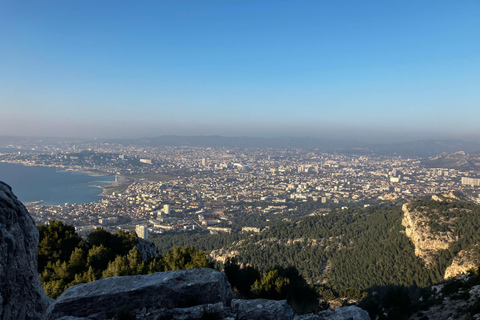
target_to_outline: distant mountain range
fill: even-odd
[[[150,146],[154,147],[161,146],[184,146],[201,147],[254,148],[295,149],[316,149],[346,153],[365,154],[371,154],[391,156],[416,157],[423,158],[434,156],[443,153],[449,153],[461,151],[468,153],[480,150],[480,142],[470,142],[459,140],[421,140],[392,143],[379,143],[375,144],[367,143],[355,140],[340,140],[305,137],[280,137],[274,138],[252,137],[197,136],[184,136],[167,135],[157,137],[137,139],[117,139],[109,141],[125,144],[132,144]]]
[[[463,151],[468,154],[480,151],[480,142],[472,142],[452,139],[448,140],[435,139],[429,140],[419,140],[390,143],[369,143],[356,140],[347,140],[306,137],[277,137],[273,138],[255,137],[229,137],[216,135],[206,136],[190,136],[165,135],[156,137],[148,137],[137,139],[94,139],[52,138],[26,137],[14,137],[0,136],[0,146],[15,145],[25,145],[52,144],[59,143],[64,144],[69,141],[76,145],[107,142],[125,145],[134,145],[155,147],[166,146],[218,147],[233,148],[258,148],[323,150],[351,154],[398,156],[414,158],[426,158],[435,156],[445,153],[452,153]]]
[[[453,153],[443,153],[425,160],[421,163],[426,167],[433,168],[463,169],[464,170],[480,169],[480,152],[466,153],[461,151]]]

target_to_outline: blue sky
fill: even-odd
[[[453,1],[378,1],[356,0],[265,1],[261,0],[219,1],[135,1],[37,0],[33,1],[3,0],[0,5],[0,135],[33,135],[95,137],[135,137],[168,134],[192,135],[205,134],[261,136],[309,136],[371,140],[403,140],[434,137],[445,138],[480,139],[480,0]]]

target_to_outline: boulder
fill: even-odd
[[[39,278],[37,260],[39,235],[32,218],[24,206],[13,193],[11,187],[0,181],[0,320],[21,320],[40,319],[50,301],[46,295]]]
[[[226,311],[227,311],[223,303],[219,302],[215,304],[210,304],[200,305],[188,308],[164,309],[155,309],[145,310],[141,313],[136,315],[136,320],[198,320],[207,318],[208,319],[222,319]]]
[[[295,315],[294,320],[324,320],[319,315],[315,314],[306,314],[302,315]]]
[[[148,261],[148,259],[157,257],[159,253],[159,252],[158,248],[152,243],[139,237],[137,237],[137,243],[136,248],[138,251],[142,256],[142,260],[144,261]]]
[[[111,318],[119,308],[126,308],[134,314],[146,319],[148,315],[152,315],[151,319],[162,319],[161,314],[173,313],[172,309],[182,309],[220,303],[224,306],[230,306],[233,295],[231,287],[224,273],[212,269],[204,268],[165,272],[159,272],[155,274],[107,278],[84,284],[77,285],[69,288],[49,307],[44,319],[51,320],[67,316],[82,317],[89,317],[93,315],[103,314],[107,318]],[[187,312],[197,312],[193,309]]]
[[[236,315],[236,320],[291,320],[296,316],[286,300],[267,300],[263,299],[245,300],[232,300],[232,306],[231,304],[232,313]]]
[[[345,320],[349,319],[358,320],[371,320],[370,316],[369,316],[368,312],[356,306],[349,306],[347,307],[343,307],[336,309],[323,311],[319,313],[320,319],[329,320]]]

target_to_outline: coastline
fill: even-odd
[[[60,165],[50,164],[51,165],[33,163],[29,162],[13,161],[0,160],[1,164],[2,163],[16,164],[31,167],[52,167],[61,169],[63,169],[59,171],[66,171],[64,172],[72,171],[86,174],[93,177],[98,176],[111,176],[115,174],[112,174],[112,173],[95,169],[91,169],[76,167],[69,167]]]
[[[48,164],[50,165],[18,161],[12,161],[0,160],[0,163],[6,163],[15,165],[19,165],[29,167],[42,167],[55,168],[57,172],[69,172],[80,173],[92,177],[109,177],[114,176],[114,174],[107,172],[95,169],[94,170],[86,168],[74,167],[69,167],[60,165]],[[101,189],[99,193],[93,196],[96,197],[104,197],[108,196],[108,188],[115,187],[115,181],[99,180],[95,180],[87,183],[84,187],[90,187],[97,188]],[[36,205],[43,205],[44,200],[39,200],[35,201],[32,201],[31,204]],[[124,176],[119,176],[119,182],[123,182],[126,180]],[[97,183],[103,183],[107,185],[100,185]],[[95,200],[91,202],[99,201]]]

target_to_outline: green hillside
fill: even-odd
[[[454,257],[460,250],[472,249],[478,251],[476,244],[480,243],[480,206],[464,200],[453,200],[449,202],[440,202],[424,198],[409,204],[413,208],[418,208],[430,214],[431,220],[429,224],[432,232],[441,232],[447,227],[441,223],[441,216],[455,217],[449,226],[458,240],[450,246],[448,250],[440,250],[435,257],[436,262],[427,268],[424,261],[415,256],[415,249],[413,243],[405,234],[405,228],[402,224],[403,213],[400,204],[388,206],[379,206],[353,210],[336,210],[327,215],[307,217],[295,222],[283,223],[269,228],[258,234],[228,235],[163,235],[153,240],[155,244],[164,250],[172,245],[194,244],[196,248],[208,251],[224,248],[228,251],[238,251],[237,257],[239,261],[263,270],[275,265],[284,267],[295,266],[310,283],[326,285],[338,291],[348,288],[367,289],[372,287],[388,285],[416,286],[423,287],[442,281],[447,267],[451,264]]]

